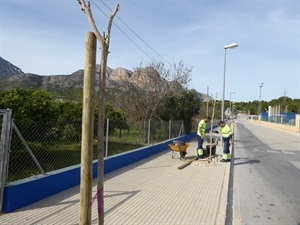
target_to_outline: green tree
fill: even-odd
[[[22,130],[31,131],[23,133],[23,135],[26,140],[30,140],[34,135],[35,140],[42,140],[49,131],[50,127],[46,124],[57,119],[53,116],[55,109],[54,102],[51,94],[44,90],[40,89],[31,89],[25,90],[18,87],[8,91],[4,91],[0,93],[0,108],[8,108],[12,109],[13,117],[16,124],[21,132]]]
[[[66,101],[59,101],[56,105],[56,110],[57,116],[60,121],[64,121],[75,122],[81,121],[82,117],[82,113],[83,107],[82,102]]]
[[[289,102],[287,108],[288,106],[288,111],[290,112],[299,114],[300,112],[300,99],[295,99]]]
[[[269,106],[275,107],[276,106],[280,106],[280,110],[281,112],[294,113],[300,113],[300,99],[292,99],[286,96],[283,96],[277,99],[273,99],[270,101],[261,101],[261,108],[262,112],[266,112],[267,111]],[[250,102],[235,102],[235,108],[236,112],[244,113],[257,114],[258,112],[259,102],[260,101],[257,100]]]
[[[193,90],[187,90],[180,95],[167,97],[163,102],[160,108],[160,112],[159,114],[162,119],[167,121],[170,120],[182,120],[184,121],[185,133],[190,133],[191,131],[192,125],[192,121],[193,117],[199,114],[200,105],[201,99],[199,95],[196,90],[192,89]]]
[[[128,125],[124,116],[123,115],[122,111],[119,109],[114,109],[113,105],[109,103],[108,102],[105,106],[105,117],[109,119],[109,134],[111,134],[113,132],[117,129],[118,129],[118,135],[120,139],[121,137],[121,133],[122,129],[128,129]]]
[[[25,90],[18,87],[11,90],[7,91],[0,92],[0,108],[8,108],[12,109],[13,113],[13,118],[16,120],[23,120],[35,122],[43,121],[47,121],[54,120],[53,115],[54,109],[55,111],[54,102],[52,96],[50,93],[42,89],[31,89]]]

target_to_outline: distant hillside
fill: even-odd
[[[34,88],[42,88],[47,90],[53,93],[58,97],[70,99],[75,98],[82,95],[83,82],[84,76],[84,70],[82,69],[76,71],[69,75],[57,75],[43,76],[35,74],[29,73],[23,73],[21,69],[0,57],[1,72],[0,81],[0,90],[9,90],[18,87],[25,89]],[[108,67],[107,69],[106,86],[107,90],[113,91],[114,89],[118,89],[122,86],[121,82],[124,77],[127,77],[132,83],[142,87],[144,82],[147,82],[148,78],[147,75],[140,75],[144,73],[140,73],[136,74],[135,71],[131,71],[124,68],[120,68],[112,69]],[[96,90],[98,90],[99,84],[99,77],[100,76],[96,75]],[[207,98],[206,94],[199,93],[200,98],[203,100]],[[96,68],[96,73],[99,74],[99,64]],[[158,80],[160,75],[156,75]],[[212,99],[210,96],[208,98]]]

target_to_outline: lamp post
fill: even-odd
[[[231,49],[239,46],[237,45],[239,44],[233,43],[229,44],[224,46],[225,53],[224,60],[224,69],[223,84],[223,92],[222,99],[221,114],[221,120],[224,120],[224,106],[225,90],[225,84],[226,68],[226,51],[227,49]]]
[[[265,83],[261,83],[259,86],[259,104],[258,117],[261,112],[261,90],[264,84]]]
[[[231,95],[236,93],[234,92],[236,91],[232,91],[231,93],[230,91],[230,112],[232,115],[232,100]]]
[[[206,99],[207,97],[206,101],[207,100],[206,104],[207,102],[206,109],[206,117],[208,115],[208,111],[209,101],[208,95],[209,97],[209,87],[207,87],[207,95]]]

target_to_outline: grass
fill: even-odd
[[[116,142],[124,143],[141,144],[141,140],[140,133],[138,130],[132,130],[128,131],[126,130],[122,130],[121,133],[121,138],[118,137],[118,133],[116,131],[111,135],[109,137],[109,141]]]
[[[55,142],[53,143],[49,142],[45,143],[37,142],[30,142],[28,145],[33,154],[45,172],[48,172],[79,164],[81,163],[81,143],[77,142],[69,143]],[[27,150],[16,139],[16,142],[13,141],[11,145],[11,149],[9,161],[8,182],[14,181],[32,176],[41,174],[41,172],[33,159]],[[139,143],[139,135],[137,131],[131,132],[124,132],[121,139],[114,135],[109,137],[108,148],[108,156],[113,155],[142,147],[145,145]],[[97,141],[95,141],[93,149],[93,159],[97,159]],[[105,157],[105,146],[103,149],[103,154]]]

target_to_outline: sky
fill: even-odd
[[[258,100],[269,101],[285,96],[295,99],[300,99],[300,0],[118,0],[92,0],[91,6],[94,19],[100,33],[106,32],[109,14],[110,15],[118,2],[120,8],[113,21],[110,44],[110,52],[108,58],[108,67],[115,69],[121,67],[131,70],[141,65],[146,65],[152,61],[163,61],[168,65],[182,61],[186,67],[192,68],[191,79],[188,87],[202,93],[207,93],[217,99],[222,99],[224,90],[224,99],[236,102],[246,102]],[[92,30],[85,14],[76,0],[0,0],[0,56],[20,68],[23,72],[41,75],[67,75],[84,68],[85,40],[86,33]],[[239,47],[224,50],[224,46],[233,43],[237,43]],[[97,52],[97,63],[100,62],[100,48]]]

